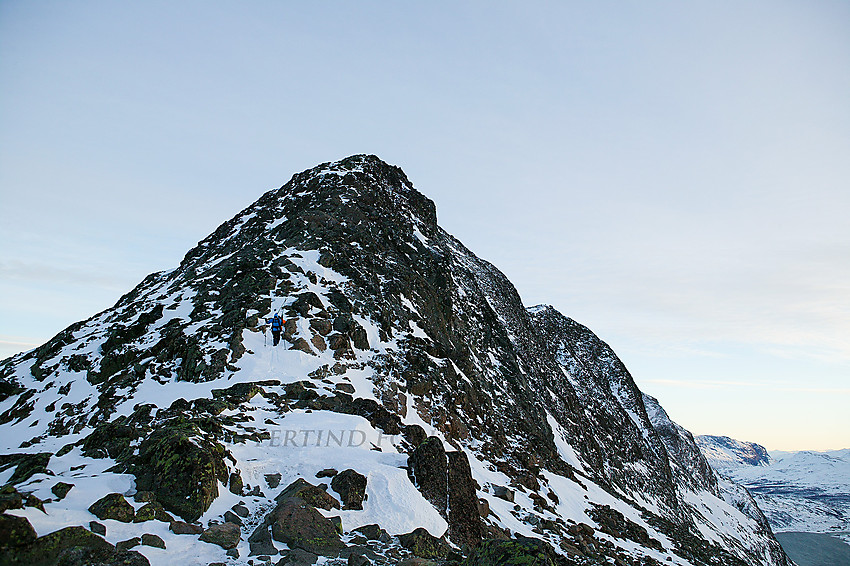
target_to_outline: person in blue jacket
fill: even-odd
[[[277,346],[280,340],[281,335],[282,327],[285,322],[280,316],[279,314],[275,313],[273,317],[266,319],[266,323],[271,325],[271,329],[273,337],[273,345]]]

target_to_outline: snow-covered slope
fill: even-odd
[[[339,517],[342,539],[319,551],[330,563],[344,563],[346,553],[366,551],[358,527],[377,523],[392,536],[368,547],[373,562],[394,563],[411,552],[428,553],[403,536],[419,527],[451,544],[475,565],[504,538],[532,537],[552,546],[551,562],[577,564],[786,565],[788,561],[745,493],[718,479],[701,458],[690,434],[671,422],[656,401],[644,397],[617,356],[589,330],[547,306],[526,309],[507,278],[438,226],[434,204],[414,189],[402,171],[371,156],[357,156],[302,172],[281,188],[269,192],[192,249],[176,269],[150,275],[112,308],[68,328],[43,346],[4,361],[0,368],[0,480],[45,504],[6,510],[4,517],[25,516],[40,535],[94,520],[90,505],[109,493],[123,494],[139,516],[152,497],[160,507],[159,519],[131,523],[102,518],[110,544],[156,534],[167,549],[144,544],[133,548],[155,564],[247,563],[249,553],[276,554],[305,546],[287,537],[281,515],[298,478],[324,487],[327,496],[349,497],[326,469],[346,470],[347,482],[365,481],[365,501],[344,509],[312,508],[308,527],[321,528],[325,517]],[[239,524],[231,553],[194,535],[174,533],[178,517],[217,534],[216,523]],[[277,311],[287,319],[280,346],[273,347],[263,321]]]
[[[822,532],[840,533],[850,531],[850,450],[823,452],[804,451],[798,452],[767,452],[761,445],[729,439],[725,437],[701,436],[696,439],[712,466],[748,489],[756,500],[775,531]]]

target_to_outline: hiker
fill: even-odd
[[[273,346],[277,346],[280,340],[281,333],[282,327],[285,322],[280,316],[279,314],[275,313],[273,317],[269,319],[266,319],[266,323],[271,325],[271,329],[273,337]]]

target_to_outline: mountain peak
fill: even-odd
[[[347,204],[353,201],[368,206],[384,207],[390,210],[409,213],[422,222],[430,226],[437,226],[436,208],[433,202],[415,189],[401,168],[389,164],[374,155],[364,154],[356,154],[337,161],[324,163],[294,175],[290,181],[274,193],[280,199],[309,196],[308,204],[317,205],[323,197],[331,200],[340,199]]]
[[[654,556],[652,563],[737,566],[742,563],[787,566],[780,549],[764,529],[718,499],[714,484],[694,480],[692,438],[667,422],[651,421],[637,385],[612,349],[587,328],[548,307],[525,308],[511,281],[437,225],[435,204],[416,190],[401,170],[371,155],[356,155],[298,173],[282,187],[267,192],[192,249],[177,269],[150,275],[114,306],[66,329],[43,346],[0,363],[0,473],[19,490],[44,500],[48,515],[66,505],[51,498],[73,484],[74,509],[61,514],[67,524],[88,524],[102,502],[140,493],[188,521],[201,520],[214,533],[238,507],[248,548],[274,554],[273,541],[296,544],[282,529],[292,490],[313,489],[327,503],[331,488],[343,497],[343,531],[377,524],[388,532],[386,553],[423,530],[463,548],[500,543],[505,537],[535,537],[553,552],[605,554],[605,563],[622,556]],[[337,528],[313,508],[311,522],[336,538]],[[57,524],[57,519],[30,514],[37,532]],[[195,544],[196,539],[174,539],[163,529],[166,545]],[[716,517],[706,517],[697,505],[710,498]],[[343,472],[318,487],[330,465]],[[335,559],[343,542],[335,539],[328,556]],[[359,510],[349,498],[360,484]],[[348,432],[346,445],[331,439]],[[285,319],[275,330],[274,313]],[[361,504],[368,484],[369,504]]]

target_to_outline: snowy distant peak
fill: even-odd
[[[766,449],[757,443],[739,441],[725,436],[702,435],[696,437],[697,443],[715,469],[722,470],[744,466],[765,466],[770,465],[771,459]]]

